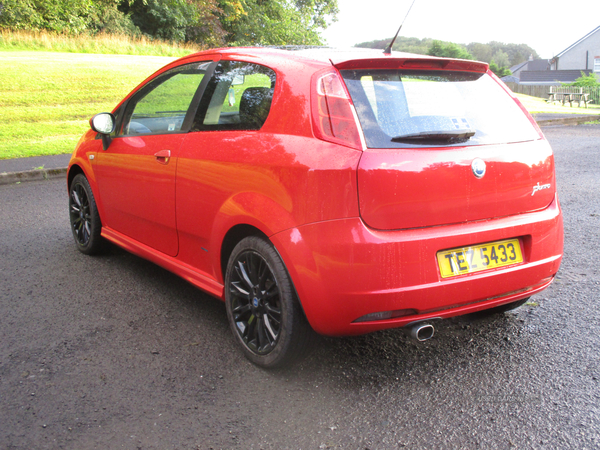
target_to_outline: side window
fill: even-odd
[[[191,131],[210,130],[257,130],[261,128],[268,116],[271,106],[276,77],[274,71],[264,66],[236,61],[222,61],[217,65],[213,77],[208,84]]]
[[[203,62],[186,65],[176,68],[161,75],[137,92],[127,104],[119,135],[162,134],[180,132],[189,109],[199,94],[199,87],[211,62]]]

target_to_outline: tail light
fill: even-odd
[[[341,78],[337,71],[329,71],[321,72],[312,77],[312,94],[311,98],[313,127],[315,135],[319,139],[361,150],[363,147],[356,114],[348,94]]]

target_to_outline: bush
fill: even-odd
[[[501,67],[492,60],[489,65],[490,70],[500,78],[506,76],[512,75],[512,72],[506,67]]]
[[[95,33],[106,33],[118,35],[123,35],[135,37],[141,35],[139,28],[131,21],[131,16],[119,11],[116,3],[107,3],[105,4],[98,4],[91,17],[90,29]]]
[[[2,0],[0,11],[0,28],[21,29],[36,31],[45,30],[63,33],[78,34],[87,29],[89,23],[90,15],[94,11],[94,6],[91,0]]]
[[[192,0],[134,0],[130,2],[122,1],[119,6],[119,10],[128,16],[138,29],[147,36],[175,42],[194,42],[210,46],[222,44],[225,33],[222,28],[217,16],[220,11],[216,4],[215,0],[196,1]]]
[[[581,72],[581,76],[575,80],[575,82],[568,84],[564,84],[569,86],[588,87],[600,87],[600,78],[595,73],[591,73],[587,75],[583,72]]]

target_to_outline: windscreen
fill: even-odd
[[[475,145],[520,142],[539,139],[539,135],[526,116],[510,96],[488,74],[460,72],[380,70],[342,70],[341,72],[355,106],[368,148],[392,148]]]

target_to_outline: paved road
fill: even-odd
[[[600,125],[544,129],[556,152],[560,196],[565,213],[566,247],[563,268],[552,287],[515,312],[487,318],[470,317],[448,321],[438,327],[435,338],[423,344],[414,344],[398,329],[350,339],[323,339],[309,359],[286,371],[266,372],[245,361],[230,335],[223,305],[158,267],[112,246],[105,255],[91,258],[81,255],[72,244],[66,211],[65,183],[56,180],[0,186],[0,449],[252,449],[539,448],[598,448],[600,444],[600,309],[598,305],[598,264],[600,205]]]

